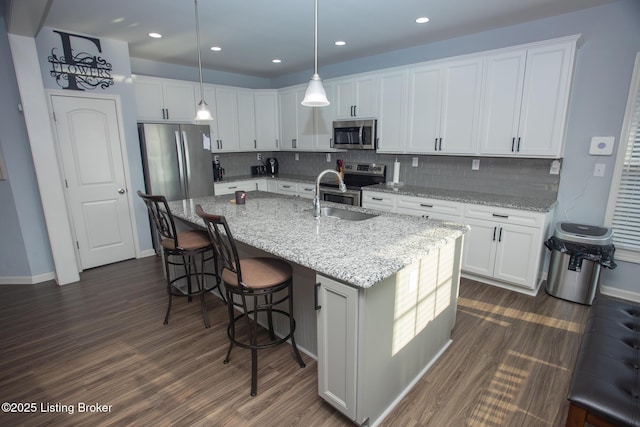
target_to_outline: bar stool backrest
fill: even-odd
[[[220,215],[207,214],[198,203],[196,207],[196,213],[203,219],[218,258],[221,263],[223,269],[226,269],[236,274],[240,285],[243,289],[250,290],[243,285],[240,260],[235,242],[225,217]],[[221,233],[221,227],[224,234]]]
[[[140,198],[145,202],[155,228],[160,235],[162,239],[174,240],[176,249],[180,247],[177,239],[178,235],[176,229],[174,220],[165,197],[161,195],[147,195],[138,190],[137,193]]]

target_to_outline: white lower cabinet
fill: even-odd
[[[358,290],[354,288],[325,277],[317,275],[317,297],[319,304],[316,304],[317,315],[318,375],[318,394],[352,420],[356,418],[357,367],[358,317]]]
[[[515,290],[522,287],[526,293],[536,293],[543,278],[544,242],[551,218],[551,214],[474,205],[466,205],[463,222],[470,226],[470,230],[465,236],[465,245],[462,268],[467,275],[479,276],[479,280],[492,284],[509,288],[516,286]]]
[[[462,217],[463,205],[459,203],[413,196],[398,195],[396,202],[396,212],[398,213],[419,216],[429,219],[448,221],[461,222]]]
[[[396,200],[396,195],[394,194],[363,190],[361,197],[361,207],[372,209],[389,212],[395,212]]]
[[[258,189],[258,180],[247,180],[245,181],[217,182],[214,183],[214,192],[216,196],[229,194],[233,194],[237,191],[254,191]]]

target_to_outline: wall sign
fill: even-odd
[[[84,40],[91,43],[83,43],[83,46],[95,47],[98,53],[102,53],[100,39],[53,30],[56,33],[60,36],[62,47],[62,57],[56,54],[57,48],[52,48],[48,61],[51,65],[50,75],[55,79],[57,84],[64,89],[84,91],[85,89],[92,90],[98,87],[104,90],[115,83],[112,77],[112,65],[100,56],[88,52],[82,51],[78,52],[72,48],[72,41],[76,39]]]

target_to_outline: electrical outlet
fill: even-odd
[[[412,160],[412,167],[418,167],[418,159],[420,158],[416,157],[413,157]]]
[[[605,172],[605,168],[606,166],[605,164],[597,163],[599,164],[595,164],[594,171],[594,176],[599,177],[603,177]]]
[[[479,170],[480,166],[480,159],[472,159],[472,170]]]
[[[298,161],[299,161],[299,153],[295,153],[295,160]]]
[[[260,160],[258,161],[262,160],[262,155],[261,153],[257,153],[257,160]]]
[[[558,175],[560,172],[560,168],[561,164],[559,160],[556,160],[552,161],[549,172],[549,174],[556,175]]]
[[[214,161],[218,162],[219,160],[219,155],[214,155]]]
[[[331,153],[326,153],[326,162],[331,162]]]

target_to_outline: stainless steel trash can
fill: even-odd
[[[545,246],[552,251],[545,290],[550,295],[566,300],[587,305],[591,305],[595,296],[599,282],[601,267],[603,262],[610,268],[614,268],[612,237],[613,233],[611,229],[596,226],[564,222],[560,222],[556,225],[553,237],[545,242]]]

